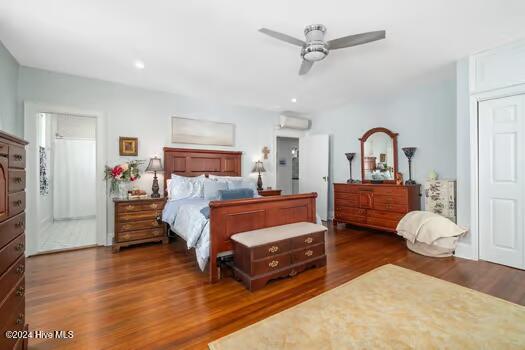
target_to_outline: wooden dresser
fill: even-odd
[[[269,281],[280,277],[293,276],[310,267],[318,267],[326,265],[325,244],[325,237],[326,227],[311,223],[302,222],[278,226],[245,232],[231,236],[234,250],[234,271],[235,277],[243,282],[250,291],[260,289]]]
[[[162,211],[165,204],[165,198],[153,198],[134,200],[122,199],[114,198],[115,208],[115,236],[113,242],[113,252],[118,252],[121,247],[142,243],[160,241],[164,243],[168,241],[166,233],[166,227],[161,220]]]
[[[25,187],[26,179],[25,168],[26,160],[25,141],[16,137],[0,132],[0,349],[27,349],[27,342],[21,339],[9,339],[4,336],[7,330],[13,331],[27,329],[25,318],[25,238],[24,232],[25,226]]]
[[[400,219],[407,213],[414,210],[420,210],[420,185],[371,184],[358,184],[336,183],[334,186],[334,202],[335,212],[334,223],[345,223],[387,231],[394,232]]]

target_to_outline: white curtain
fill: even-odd
[[[56,139],[54,147],[55,158],[54,165],[53,197],[54,209],[54,219],[70,219],[88,217],[92,217],[96,215],[96,195],[95,191],[96,173],[96,144],[95,140],[79,139]]]

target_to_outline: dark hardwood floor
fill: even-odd
[[[327,238],[328,262],[326,268],[310,270],[291,279],[279,280],[252,294],[232,278],[227,278],[214,285],[207,284],[208,275],[199,271],[192,252],[187,252],[181,240],[174,244],[138,246],[122,250],[119,254],[112,254],[110,248],[93,248],[77,251],[32,257],[27,260],[27,319],[32,330],[74,330],[74,338],[67,340],[31,339],[30,349],[76,348],[81,349],[176,349],[189,348],[206,349],[208,342],[297,304],[384,264],[392,263],[490,294],[525,306],[525,271],[485,262],[477,262],[456,258],[433,259],[417,255],[407,250],[402,239],[394,235],[340,226],[337,230],[330,226]]]

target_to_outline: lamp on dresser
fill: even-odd
[[[252,170],[253,173],[258,173],[257,188],[260,191],[264,190],[263,189],[263,184],[261,174],[262,173],[266,171],[265,169],[262,161],[257,161],[254,166]]]
[[[160,198],[159,187],[159,185],[157,175],[157,171],[163,171],[162,163],[160,158],[156,157],[152,157],[145,171],[148,172],[153,172],[154,174],[153,182],[152,187],[152,192],[151,197],[154,198]]]
[[[345,153],[345,155],[347,159],[349,162],[349,174],[350,176],[348,181],[347,179],[347,183],[354,183],[354,181],[352,178],[352,161],[354,158],[356,154],[357,153]]]
[[[405,181],[405,185],[414,185],[417,183],[413,180],[412,179],[412,171],[411,169],[412,159],[415,153],[417,148],[415,147],[404,147],[402,149],[404,153],[408,159],[409,169],[409,179]]]

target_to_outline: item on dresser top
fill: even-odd
[[[361,150],[361,175],[363,183],[373,182],[378,183],[382,182],[395,184],[395,175],[398,170],[397,143],[397,138],[398,134],[391,131],[385,128],[378,127],[369,130],[360,138]]]
[[[152,186],[152,192],[151,197],[154,198],[160,198],[160,196],[159,189],[160,189],[157,176],[157,171],[163,171],[162,163],[160,158],[156,157],[151,157],[148,165],[145,171],[148,172],[153,172],[154,174]]]
[[[425,210],[444,216],[454,222],[456,222],[456,180],[436,180],[434,181],[427,181],[424,186],[425,200]]]
[[[113,167],[106,166],[105,171],[105,181],[110,180],[111,185],[110,188],[110,193],[114,194],[119,192],[119,184],[125,183],[132,182],[140,178],[140,173],[139,166],[145,161],[139,160],[134,160],[129,162],[128,162],[117,165]]]
[[[438,180],[438,174],[435,170],[431,170],[428,174],[427,176],[427,180],[431,181],[435,181]]]
[[[387,231],[391,232],[395,232],[398,223],[405,214],[411,211],[420,209],[420,185],[415,185],[377,184],[356,184],[336,183],[334,186],[334,203],[335,211],[334,224],[341,223],[345,223]]]
[[[147,194],[145,191],[137,189],[129,191],[128,192],[128,199],[143,199],[148,198]]]
[[[406,181],[405,182],[406,185],[413,185],[417,183],[413,180],[412,179],[412,168],[411,170],[412,159],[415,154],[417,148],[415,147],[404,147],[402,149],[404,153],[408,159],[409,171],[409,179]]]
[[[403,174],[401,172],[397,172],[396,175],[395,180],[396,178],[395,182],[396,180],[396,185],[403,185]]]
[[[231,236],[234,253],[234,267],[235,277],[243,282],[251,292],[263,287],[268,281],[276,278],[288,276],[292,277],[310,267],[318,267],[326,265],[325,244],[325,234],[327,230],[324,226],[308,222],[300,222],[290,224],[264,228],[236,234]]]
[[[160,241],[167,244],[166,228],[161,219],[162,211],[166,202],[164,198],[148,198],[139,200],[119,199],[114,199],[115,209],[115,235],[113,241],[113,252],[119,252],[120,248],[135,244]]]
[[[252,173],[258,173],[257,188],[259,190],[263,190],[263,185],[261,173],[266,172],[262,161],[257,161],[254,166],[252,170]]]
[[[0,131],[0,349],[27,349],[27,338],[20,335],[23,330],[27,331],[26,317],[25,280],[25,247],[26,237],[24,233],[25,229],[26,185],[26,148],[27,142],[19,138]],[[7,331],[20,334],[19,336],[5,337]]]
[[[350,174],[348,181],[347,179],[347,183],[354,183],[354,181],[352,177],[352,162],[356,154],[357,153],[345,153],[345,155],[347,159],[349,162],[349,176]]]
[[[405,238],[407,242],[407,247],[414,252],[427,256],[436,257],[447,257],[453,255],[459,238],[467,232],[467,230],[457,225],[448,219],[436,214],[424,211],[412,211],[404,216],[400,221],[397,227],[397,234]]]

